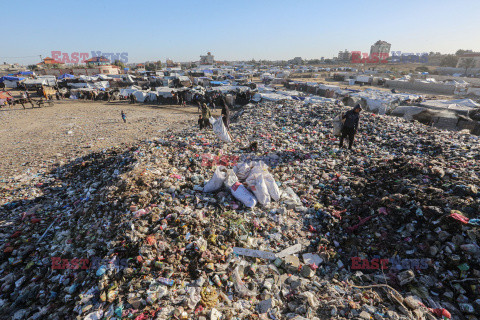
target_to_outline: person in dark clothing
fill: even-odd
[[[130,94],[130,103],[133,104],[136,102],[136,98],[135,95],[132,94],[134,93]]]
[[[355,134],[358,128],[359,118],[359,114],[362,109],[358,103],[354,109],[350,110],[343,115],[342,119],[344,119],[344,123],[342,129],[342,134],[340,140],[340,148],[342,148],[344,139],[348,136],[349,144],[348,149],[351,149],[353,144]]]
[[[204,103],[202,106],[201,112],[201,116],[203,120],[204,126],[205,128],[210,127],[210,123],[209,120],[211,116],[211,112],[207,105]]]
[[[229,130],[230,118],[230,114],[229,107],[226,105],[224,105],[221,112],[222,118],[224,124],[227,129],[228,130]]]
[[[126,115],[122,109],[121,114],[121,116],[124,122],[125,124],[126,122]]]
[[[198,124],[201,131],[204,127],[204,123],[203,119],[201,115],[199,115]]]

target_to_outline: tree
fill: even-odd
[[[441,61],[440,66],[451,67],[456,67],[456,66],[458,62],[458,57],[450,54],[450,55],[445,56]]]
[[[38,66],[36,65],[28,65],[27,68],[32,71],[34,71],[38,69]]]
[[[155,65],[153,63],[149,62],[150,63],[145,63],[145,70],[150,71],[154,71],[155,69]]]
[[[114,65],[120,67],[121,70],[124,70],[125,66],[125,64],[119,60],[115,60]]]
[[[314,65],[321,64],[321,60],[319,59],[311,59],[313,60],[309,60],[308,59],[307,64],[312,65]]]
[[[465,68],[465,75],[467,75],[467,73],[468,69],[474,67],[475,65],[475,60],[472,58],[469,58],[461,60],[460,64],[460,68],[461,67]]]
[[[157,69],[162,69],[162,63],[160,60],[156,62],[156,65]]]
[[[458,56],[465,54],[467,51],[467,50],[460,49],[456,51],[455,55]]]

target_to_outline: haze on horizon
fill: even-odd
[[[30,64],[40,62],[39,55],[51,57],[51,51],[74,52],[128,52],[128,63],[170,59],[177,61],[197,61],[200,55],[210,51],[215,55],[215,59],[232,61],[256,59],[284,60],[299,56],[305,59],[330,58],[342,50],[369,52],[370,46],[379,39],[392,43],[391,51],[455,53],[459,48],[480,51],[478,36],[480,29],[480,0],[435,0],[388,2],[371,0],[361,1],[346,0],[342,2],[303,0],[293,1],[276,0],[254,1],[201,1],[185,0],[168,2],[162,1],[146,1],[136,2],[121,0],[61,2],[52,0],[40,1],[27,1],[2,3],[3,43],[0,52],[0,62]]]

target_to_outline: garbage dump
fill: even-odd
[[[52,170],[32,168],[27,176],[16,177],[2,181],[0,204],[1,215],[0,314],[2,319],[396,319],[477,319],[480,313],[479,180],[480,168],[479,137],[461,132],[442,131],[400,118],[363,112],[353,151],[338,149],[338,139],[333,133],[333,118],[346,110],[326,101],[316,105],[284,100],[278,103],[266,101],[247,105],[234,116],[230,129],[232,143],[222,142],[214,132],[189,128],[165,131],[147,141],[127,146],[114,147],[76,159],[66,159]]]

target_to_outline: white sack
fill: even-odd
[[[214,133],[219,137],[219,139],[225,142],[232,142],[232,140],[228,131],[223,123],[222,118],[223,117],[219,117],[216,121],[212,116],[209,120],[212,125]]]
[[[232,169],[227,169],[227,177],[224,182],[225,186],[229,189],[233,196],[247,207],[251,208],[255,206],[257,201],[254,195],[249,192],[245,186],[239,182],[237,177]]]
[[[225,181],[226,177],[226,168],[223,166],[218,166],[215,171],[213,176],[207,183],[203,188],[203,192],[212,192],[220,189]]]
[[[248,163],[244,162],[237,164],[233,169],[239,180],[246,180],[250,172],[251,168]]]
[[[247,179],[247,184],[252,192],[253,192],[258,202],[264,206],[266,205],[270,202],[270,198],[263,174],[257,174],[257,175],[253,177],[249,176],[249,179]]]
[[[343,125],[343,121],[342,116],[343,118],[343,113],[340,113],[337,117],[333,119],[333,132],[332,132],[334,136],[340,136],[341,134],[342,129]]]

